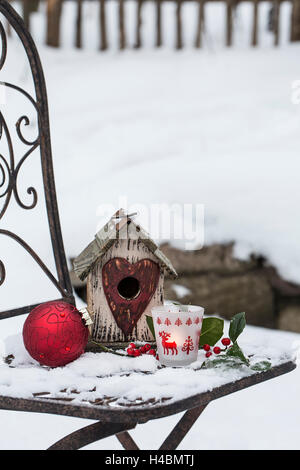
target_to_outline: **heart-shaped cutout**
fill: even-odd
[[[147,306],[156,290],[159,281],[160,269],[158,264],[149,259],[142,259],[133,264],[122,258],[113,258],[103,266],[102,271],[103,287],[107,301],[113,316],[118,326],[126,336],[130,335]]]

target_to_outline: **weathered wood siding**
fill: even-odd
[[[124,257],[129,263],[134,263],[142,259],[147,258],[157,262],[157,259],[145,245],[141,240],[117,240],[109,250],[94,266],[88,276],[87,281],[87,301],[88,309],[93,318],[94,323],[92,334],[92,339],[103,344],[130,341],[154,341],[146,322],[146,314],[151,315],[151,307],[163,304],[164,298],[163,290],[164,274],[161,270],[157,288],[146,309],[139,320],[131,335],[126,338],[123,332],[117,325],[112,314],[105,295],[102,282],[102,267],[111,259],[117,257]]]

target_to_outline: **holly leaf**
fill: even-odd
[[[245,313],[246,312],[242,312],[235,315],[230,322],[229,332],[229,336],[233,344],[234,343],[235,343],[237,339],[242,332],[246,324]]]
[[[249,360],[244,354],[236,341],[235,341],[231,347],[227,350],[226,355],[226,356],[233,357],[237,358],[245,364],[249,366],[250,362]]]
[[[180,307],[180,311],[183,312],[189,312],[189,305],[180,305],[179,303]]]
[[[154,328],[153,319],[151,316],[146,315],[146,321],[149,328],[155,340],[155,332]]]
[[[234,368],[236,369],[241,367],[245,365],[238,357],[229,357],[225,355],[223,355],[214,359],[205,361],[202,365],[201,368],[207,369],[214,368],[224,368],[229,369]]]
[[[262,371],[269,370],[271,367],[271,363],[268,361],[261,361],[251,366],[250,368],[255,371]]]
[[[210,346],[214,346],[219,340],[223,334],[224,324],[224,320],[214,317],[210,317],[204,319],[202,323],[201,333],[200,338],[199,347],[201,347],[205,344],[209,344]]]

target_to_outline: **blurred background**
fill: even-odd
[[[256,46],[260,43],[264,43],[266,38],[260,38],[262,32],[269,32],[269,44],[279,45],[279,43],[290,41],[298,41],[300,37],[300,9],[298,0],[284,1],[271,1],[263,2],[256,0],[251,1],[221,0],[134,0],[28,0],[11,1],[15,4],[20,3],[23,18],[28,29],[32,28],[32,21],[36,22],[36,13],[43,15],[45,43],[56,48],[67,43],[79,48],[89,44],[102,50],[117,46],[121,49],[128,47],[140,48],[151,43],[157,47],[167,44],[171,45],[170,36],[174,40],[173,45],[177,50],[187,45],[199,48],[205,44],[218,44],[222,38],[225,45],[230,46],[234,43]],[[170,31],[170,26],[173,22],[173,32]],[[87,36],[86,29],[90,30]]]
[[[72,270],[72,261],[92,239],[102,223],[100,205],[111,204],[117,211],[120,195],[132,205],[201,203],[205,208],[204,247],[186,251],[181,243],[173,243],[169,240],[156,240],[173,263],[179,275],[178,281],[166,281],[166,298],[204,306],[207,313],[229,318],[239,311],[245,311],[248,324],[300,332],[299,172],[300,124],[300,1],[168,0],[18,0],[10,2],[23,17],[37,44],[44,68],[48,90],[55,176],[65,249]],[[11,254],[20,275],[17,280],[12,276],[13,268],[7,272],[7,282],[2,287],[2,308],[47,300],[52,291],[33,265],[30,277],[21,262],[21,253],[8,241],[0,258],[5,262]],[[32,86],[30,72],[17,38],[4,20],[9,41],[8,68],[2,72],[12,74],[25,90]],[[31,242],[40,256],[54,268],[50,248],[43,242],[44,224],[37,232],[26,217],[21,225],[24,237]],[[85,285],[71,272],[73,285],[79,300],[85,301]],[[18,207],[6,213],[7,224],[19,224],[23,215]],[[38,204],[33,211],[42,222],[42,210]],[[28,182],[34,179],[28,158]],[[139,219],[143,226],[143,213],[139,212]],[[7,96],[7,106],[12,107]]]

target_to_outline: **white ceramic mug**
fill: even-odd
[[[197,360],[199,343],[204,311],[204,307],[188,305],[177,305],[171,304],[152,308],[152,315],[155,332],[157,346],[157,350],[161,364],[168,366],[178,367],[188,365]]]

